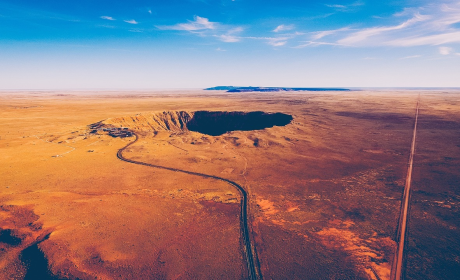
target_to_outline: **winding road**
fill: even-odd
[[[118,150],[117,155],[118,158],[123,161],[135,164],[177,172],[208,178],[214,179],[226,182],[236,188],[240,193],[242,198],[241,201],[240,223],[241,235],[243,239],[244,251],[248,269],[248,279],[253,280],[263,279],[262,278],[255,248],[251,241],[248,222],[248,196],[246,190],[241,186],[235,182],[229,180],[221,177],[195,172],[168,167],[146,163],[129,159],[123,156],[123,151],[138,141],[138,135],[132,131],[130,132],[135,136],[135,140],[129,143],[124,147]]]

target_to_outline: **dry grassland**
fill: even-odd
[[[106,125],[128,127],[139,135],[139,141],[124,152],[125,157],[138,161],[223,177],[241,184],[248,191],[250,226],[263,277],[267,279],[388,279],[395,246],[396,228],[411,140],[416,100],[421,92],[421,106],[416,153],[406,272],[407,279],[452,279],[460,273],[460,223],[458,218],[460,196],[460,93],[429,91],[359,91],[345,92],[229,93],[214,91],[185,91],[111,92],[0,92],[0,279],[30,279],[35,275],[57,279],[244,279],[248,276],[240,233],[240,196],[236,189],[221,181],[127,163],[117,159],[117,151],[132,141],[133,137],[122,138],[112,137],[101,131],[90,133],[88,125],[101,121]],[[154,128],[148,123],[156,113],[180,111],[204,111],[257,111],[285,113],[294,116],[290,124],[258,130],[228,132],[218,137],[191,131]]]

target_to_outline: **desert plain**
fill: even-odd
[[[389,279],[396,245],[398,220],[413,132],[416,103],[421,100],[412,181],[407,241],[405,245],[404,279],[456,279],[460,273],[460,118],[460,90],[396,90],[382,89],[338,92],[289,92],[229,93],[222,91],[187,90],[125,91],[3,91],[0,96],[0,279],[247,279],[249,271],[241,229],[241,192],[225,181],[122,161],[117,156],[118,151],[135,140],[134,135],[116,137],[103,129],[94,129],[97,123],[102,128],[119,128],[134,132],[138,140],[123,151],[123,156],[134,161],[220,177],[237,183],[247,191],[248,227],[259,279]],[[281,113],[293,117],[285,124],[241,129],[241,123],[256,123],[247,112]],[[213,127],[236,130],[208,134],[189,129],[187,120],[203,113],[213,119]]]

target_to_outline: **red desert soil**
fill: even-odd
[[[0,279],[29,279],[34,272],[50,278],[93,279],[246,279],[248,274],[239,219],[241,196],[235,188],[222,181],[127,163],[117,158],[117,151],[132,141],[133,137],[112,137],[102,130],[91,133],[89,125],[100,122],[109,127],[126,127],[139,134],[139,140],[124,151],[124,156],[133,160],[226,178],[244,187],[248,193],[249,226],[264,279],[388,279],[395,246],[396,230],[410,148],[416,100],[420,91],[391,91],[251,93],[237,94],[198,90],[192,91],[106,92],[1,92],[0,100]],[[456,168],[460,162],[460,92],[422,91],[408,234],[406,279],[448,279],[460,270],[458,261],[460,228],[458,219],[460,171]],[[231,124],[235,131],[213,135],[193,131],[172,116],[192,117],[201,111],[240,112],[249,110],[291,115],[294,119],[285,125],[242,131],[245,127],[226,120],[225,128]],[[233,120],[240,115],[232,113]]]

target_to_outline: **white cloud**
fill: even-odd
[[[282,46],[286,44],[288,39],[291,39],[288,37],[244,37],[245,39],[260,40],[266,41],[267,44],[273,46]]]
[[[312,32],[311,41],[301,46],[327,44],[334,44],[352,47],[381,46],[407,47],[428,45],[435,46],[446,44],[460,43],[460,2],[456,0],[448,4],[430,3],[424,6],[416,8],[407,8],[387,19],[389,21],[396,21],[396,24],[389,24],[385,26],[374,26],[358,29],[353,29],[345,27],[338,29]],[[320,39],[325,42],[315,42]]]
[[[102,19],[111,20],[111,21],[116,20],[112,17],[108,16],[101,16],[100,18]]]
[[[422,56],[420,55],[414,55],[410,56],[403,57],[400,59],[409,59],[418,58]]]
[[[124,22],[131,24],[138,24],[138,22],[134,20],[124,20]]]
[[[272,37],[241,37],[246,39],[261,40],[265,41],[268,45],[276,47],[280,47],[285,45],[291,40],[299,36],[304,35],[306,34],[302,32],[294,32],[292,33],[286,33],[282,34]]]
[[[448,55],[452,53],[453,51],[454,50],[450,47],[439,47],[439,53],[442,55]]]
[[[216,28],[218,24],[215,22],[211,22],[206,18],[204,18],[199,16],[195,16],[193,21],[188,20],[188,23],[182,23],[170,26],[158,26],[156,27],[162,30],[177,30],[192,31],[211,30],[216,29]]]
[[[227,34],[232,34],[239,33],[245,30],[241,27],[235,27],[237,28],[233,28],[228,31]]]
[[[368,28],[355,32],[348,36],[344,38],[339,40],[338,43],[344,45],[355,45],[361,42],[365,41],[370,37],[378,35],[392,31],[404,29],[418,22],[429,20],[430,16],[415,14],[412,18],[400,24],[395,26],[377,27]]]
[[[239,42],[240,40],[240,38],[233,35],[232,35],[222,34],[224,35],[220,35],[216,36],[219,37],[221,41],[226,42],[230,42],[228,43],[235,42]]]
[[[294,25],[285,25],[283,24],[278,26],[272,31],[275,32],[288,31],[294,29]]]
[[[406,47],[411,46],[434,45],[438,45],[450,43],[460,43],[460,30],[455,32],[445,33],[435,35],[421,36],[415,36],[402,38],[389,41],[385,44],[395,46],[401,46]]]
[[[336,8],[343,9],[348,8],[344,5],[332,4],[326,4],[327,7]]]
[[[300,45],[293,47],[294,48],[303,48],[311,46],[332,45],[330,46],[340,46],[340,44],[328,42],[309,41],[308,41],[304,41],[304,43]]]
[[[349,29],[348,27],[346,27],[342,28],[333,30],[328,30],[322,31],[312,32],[314,35],[312,37],[313,40],[318,40],[324,37],[335,34],[339,32],[346,31],[350,30]]]
[[[150,8],[147,12],[150,14],[152,14],[152,10]]]
[[[215,50],[218,51],[222,52],[227,51],[225,49],[221,49],[220,47]]]
[[[237,27],[225,25],[217,22],[213,22],[209,21],[209,19],[198,16],[195,16],[193,21],[190,20],[186,23],[181,23],[169,26],[155,26],[161,30],[174,30],[187,31],[200,36],[204,38],[207,37],[212,37],[216,38],[221,41],[227,43],[232,43],[239,42],[245,37],[242,37],[238,34],[245,30],[241,27]]]
[[[290,38],[284,37],[278,37],[276,38],[266,38],[267,40],[267,44],[271,45],[272,46],[277,47],[286,45],[287,41]]]
[[[404,8],[401,12],[397,12],[393,14],[393,16],[398,17],[411,16],[416,13],[420,10],[414,7],[409,7],[411,8]]]
[[[219,38],[221,41],[231,43],[235,42],[239,42],[241,39],[242,38],[234,34],[237,34],[243,31],[244,29],[241,27],[235,27],[237,28],[233,28],[227,31],[226,34],[216,35],[215,36]]]
[[[274,47],[283,46],[288,42],[286,41],[269,41],[268,44],[274,46]]]
[[[109,25],[103,24],[105,25],[97,25],[100,27],[109,28],[113,28],[111,29],[115,28],[115,26]]]
[[[457,6],[458,7],[452,6],[448,6],[445,4],[442,5],[440,11],[443,15],[441,17],[437,18],[432,22],[432,26],[435,28],[439,28],[441,29],[460,22],[460,1]]]
[[[364,2],[360,1],[357,1],[347,5],[339,4],[325,4],[325,6],[336,9],[337,10],[343,12],[353,11],[357,7],[364,5]]]
[[[298,33],[300,34],[295,33],[293,34],[285,34],[281,37],[239,37],[243,39],[257,40],[261,41],[265,41],[268,45],[277,47],[286,45],[288,42],[290,40],[303,33]]]

